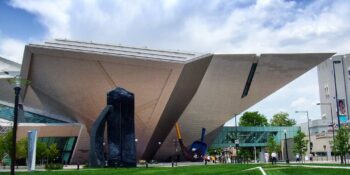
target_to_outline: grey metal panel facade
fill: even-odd
[[[336,90],[337,92],[338,99],[344,99],[346,103],[346,113],[349,118],[349,112],[350,106],[349,102],[350,94],[350,71],[349,73],[350,67],[350,55],[338,55],[331,58],[332,59],[328,59],[316,67],[318,71],[319,91],[320,99],[321,103],[331,103],[333,111],[332,115],[331,114],[330,105],[321,105],[321,115],[327,119],[331,124],[331,115],[333,117],[334,123],[337,123],[337,115]],[[333,62],[337,61],[341,62],[334,64],[334,71],[333,68]],[[334,76],[337,79],[334,82]]]

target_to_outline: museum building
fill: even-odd
[[[2,132],[6,132],[11,124],[14,96],[13,87],[7,80],[17,75],[30,81],[30,84],[22,84],[20,103],[20,119],[18,139],[25,137],[28,129],[37,129],[39,139],[48,142],[60,142],[61,153],[60,160],[72,163],[85,163],[88,159],[90,140],[89,133],[94,122],[106,105],[106,93],[119,86],[135,94],[135,127],[137,155],[137,159],[165,161],[175,153],[175,122],[179,123],[184,143],[188,145],[201,137],[201,128],[206,128],[205,142],[210,145],[226,121],[230,120],[234,114],[238,114],[255,104],[327,59],[335,53],[324,53],[242,54],[223,54],[201,53],[151,49],[146,47],[134,47],[57,39],[46,43],[30,44],[26,45],[24,52],[22,65],[0,58],[0,124]]]

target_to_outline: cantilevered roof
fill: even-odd
[[[204,54],[191,52],[176,51],[164,50],[150,49],[146,47],[143,48],[139,47],[132,47],[121,45],[102,44],[90,42],[85,42],[69,40],[61,39],[54,39],[56,40],[46,42],[39,44],[31,44],[28,46],[37,47],[49,48],[53,49],[66,50],[80,52],[94,53],[108,55],[113,55],[130,57],[144,59],[148,59],[162,61],[184,62],[188,62],[195,59],[203,56],[208,54]]]
[[[0,57],[0,78],[10,78],[16,75],[19,75],[21,65],[17,63],[4,58]]]
[[[21,73],[22,77],[31,81],[30,85],[23,88],[22,95],[24,104],[33,108],[55,114],[70,117],[85,125],[88,131],[106,104],[106,93],[118,86],[127,89],[135,94],[135,132],[138,139],[137,156],[148,161],[156,155],[159,159],[166,158],[173,153],[173,139],[175,135],[173,127],[176,121],[180,124],[184,141],[189,144],[200,137],[201,127],[207,128],[208,135],[213,135],[232,115],[240,113],[284,86],[315,66],[333,55],[333,53],[265,54],[258,55],[254,54],[203,54],[174,51],[164,51],[152,49],[64,40],[56,40],[45,43],[26,45]]]

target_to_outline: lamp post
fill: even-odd
[[[286,154],[286,163],[289,164],[288,148],[287,141],[287,135],[286,137],[287,133],[287,131],[288,130],[284,129],[285,142]]]
[[[238,131],[237,120],[237,114],[235,114],[235,140],[236,154],[236,163],[238,163],[238,160],[239,146]]]
[[[257,163],[256,150],[256,137],[255,136],[253,137],[254,141],[254,162]]]
[[[341,127],[340,122],[339,113],[338,100],[337,85],[336,79],[335,68],[335,64],[339,64],[342,62],[338,60],[332,62],[333,68],[333,76],[334,80],[335,92],[335,96],[337,111],[337,115],[338,125],[339,129]]]
[[[308,111],[295,111],[295,113],[306,113],[307,117],[308,132],[309,141],[309,145],[310,155],[312,152],[313,143],[311,141],[310,126],[309,114]]]
[[[336,114],[337,112],[338,128],[340,129],[341,127],[339,115],[338,97],[337,89],[336,76],[335,68],[335,64],[341,64],[341,61],[337,60],[333,61],[332,60],[333,72],[334,83],[335,89],[335,97],[337,110]],[[341,162],[342,165],[343,163],[343,156],[340,156]]]
[[[335,135],[334,126],[334,122],[332,108],[332,104],[330,103],[317,103],[317,105],[329,105],[330,106],[331,118],[332,132],[333,144],[334,146],[335,140]],[[338,161],[336,159],[336,155],[335,157],[335,161]]]
[[[21,88],[21,83],[22,81],[20,77],[16,76],[12,81],[12,84],[13,82],[15,86],[14,89],[15,95],[14,112],[13,124],[12,135],[12,143],[11,160],[11,175],[14,175],[15,173],[16,154],[16,140],[18,121],[18,114],[19,96]]]
[[[26,84],[26,85],[30,84],[30,81],[23,79],[19,76],[18,75],[13,78],[9,79],[8,80],[9,83],[14,85],[15,98],[14,107],[14,116],[13,120],[12,137],[12,141],[11,158],[11,165],[10,169],[11,171],[11,175],[14,175],[15,173],[16,155],[16,141],[18,122],[18,115],[19,101],[19,97],[21,89],[21,85]]]

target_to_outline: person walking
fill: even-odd
[[[268,163],[269,161],[269,153],[265,152],[267,153],[264,153],[265,163]]]
[[[300,155],[298,154],[296,154],[296,162],[300,162]]]
[[[272,159],[272,164],[276,164],[277,162],[277,154],[274,152],[273,151],[271,155]]]

